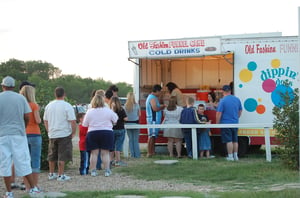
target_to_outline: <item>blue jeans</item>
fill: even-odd
[[[39,173],[40,171],[41,157],[42,139],[41,135],[27,135],[28,144],[31,158],[31,162],[32,172],[35,173]]]
[[[113,130],[114,134],[114,150],[117,151],[122,151],[123,149],[123,145],[125,138],[125,129],[120,129],[116,130]]]
[[[80,151],[80,166],[79,171],[80,175],[87,175],[89,173],[90,157],[90,152],[88,151]]]
[[[192,134],[191,129],[185,128],[183,129],[182,130],[184,134],[184,138],[186,145],[187,153],[188,157],[193,157],[192,152]],[[200,151],[200,136],[197,132],[197,151]]]
[[[140,154],[139,139],[139,129],[127,129],[127,132],[129,140],[129,145],[130,153],[131,157],[136,158],[140,158]],[[127,124],[129,124],[128,122]]]

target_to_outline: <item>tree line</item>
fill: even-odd
[[[87,78],[83,78],[79,76],[71,74],[66,75],[62,73],[60,69],[52,64],[47,62],[39,61],[24,61],[15,59],[11,59],[7,61],[0,64],[0,75],[1,79],[7,75],[11,76],[16,80],[16,84],[15,91],[18,92],[19,90],[19,86],[22,81],[28,81],[36,85],[36,96],[37,102],[41,105],[45,105],[50,101],[54,99],[54,89],[59,86],[63,87],[65,89],[67,96],[67,100],[77,104],[85,103],[89,103],[91,98],[91,94],[93,90],[102,89],[106,90],[109,86],[113,84],[111,81],[106,81],[99,77],[98,79]],[[118,93],[120,97],[125,97],[128,92],[133,90],[132,85],[125,82],[114,83],[119,87],[119,93]]]

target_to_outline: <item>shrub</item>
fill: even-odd
[[[292,94],[283,94],[282,97],[285,101],[282,105],[273,107],[273,114],[275,115],[274,124],[274,128],[276,131],[276,136],[281,146],[278,149],[278,153],[280,157],[283,161],[289,167],[293,169],[299,169],[299,90],[295,89]],[[287,81],[283,85],[288,86]]]

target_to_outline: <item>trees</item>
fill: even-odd
[[[299,90],[295,89],[292,95],[287,93],[282,96],[285,102],[280,106],[275,106],[273,109],[273,113],[275,116],[274,122],[274,126],[273,126],[277,133],[276,137],[277,137],[281,146],[279,149],[279,155],[283,162],[289,166],[290,168],[297,169],[299,168],[299,105]],[[285,82],[285,86],[288,86],[288,82]]]

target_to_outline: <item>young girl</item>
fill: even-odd
[[[209,135],[210,129],[206,128],[208,129],[203,128],[205,129],[201,129],[198,135],[200,135],[199,141],[198,143],[200,146],[200,157],[201,159],[204,155],[204,151],[207,158],[210,158],[211,143]],[[198,112],[198,117],[201,122],[209,123],[212,121],[209,121],[207,116],[205,115],[204,114],[205,107],[203,104],[199,104],[197,114]]]
[[[120,101],[118,97],[113,96],[111,99],[110,104],[110,108],[118,115],[118,119],[116,125],[113,126],[114,138],[114,153],[112,153],[111,160],[113,159],[113,154],[115,158],[115,160],[113,164],[116,166],[126,166],[127,164],[121,161],[120,156],[121,150],[122,152],[123,145],[125,138],[125,129],[124,124],[128,119],[125,111],[121,105]]]
[[[181,149],[182,145],[183,135],[181,128],[168,128],[170,129],[165,129],[164,132],[163,136],[168,138],[168,149],[170,157],[172,157],[174,156],[173,151],[173,146],[174,142],[176,146],[177,157],[180,158],[181,158]],[[179,121],[181,113],[183,109],[182,107],[178,106],[177,105],[177,101],[175,96],[171,96],[173,97],[170,97],[168,106],[167,107],[164,111],[165,118],[164,119],[163,123],[166,124],[179,124]]]

